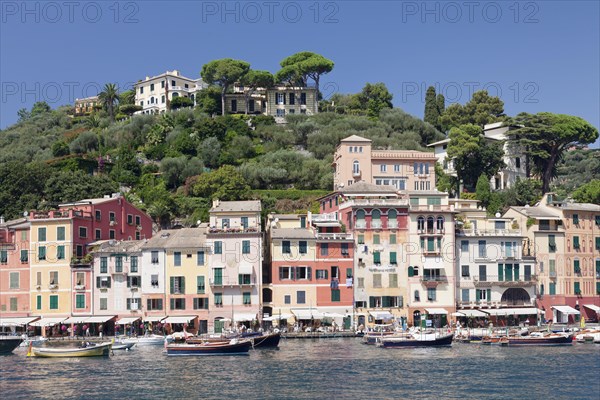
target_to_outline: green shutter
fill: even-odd
[[[204,294],[205,292],[205,277],[203,276],[198,276],[197,279],[197,287],[198,285],[197,292],[199,294]]]
[[[170,277],[170,293],[173,294],[174,294],[174,277]]]
[[[579,249],[580,247],[579,236],[574,236],[573,239],[573,246],[575,249]]]
[[[486,298],[489,303],[491,300],[491,289],[487,289],[487,294]]]
[[[506,264],[506,266],[505,273],[506,271],[505,281],[511,281],[513,280],[512,265],[510,264]]]
[[[37,295],[36,300],[36,306],[37,310],[41,310],[42,306],[42,297],[41,295]]]
[[[580,264],[580,260],[576,259],[573,263],[574,263],[574,273],[577,274],[581,273]]]
[[[180,280],[180,290],[181,294],[185,294],[185,277],[181,277]]]
[[[580,283],[581,282],[574,282],[574,288],[575,294],[581,294]]]
[[[380,252],[374,252],[373,255],[373,259],[375,264],[380,264],[381,260],[380,262]]]
[[[389,238],[390,236],[389,243],[392,244],[396,244],[396,234],[390,234]]]
[[[549,287],[549,295],[555,295],[556,293],[556,284],[552,282],[550,282]]]
[[[600,237],[596,237],[595,240],[595,246],[596,250],[600,250]]]
[[[514,264],[514,280],[517,281],[519,280],[519,264]]]
[[[504,279],[504,265],[502,264],[498,264],[498,281],[503,281]]]
[[[599,295],[600,295],[600,282],[597,282],[596,285],[596,294]]]
[[[390,263],[393,264],[397,264],[397,253],[395,252],[390,252]]]
[[[408,277],[413,277],[414,275],[414,268],[411,266],[409,266],[408,271]]]

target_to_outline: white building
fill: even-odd
[[[492,190],[497,190],[509,188],[513,186],[518,178],[526,180],[527,176],[525,157],[520,147],[513,142],[508,140],[506,133],[513,127],[506,125],[501,122],[491,124],[484,125],[483,133],[486,139],[491,142],[502,142],[504,153],[504,162],[506,166],[499,171],[490,181]],[[448,138],[443,140],[429,144],[428,147],[433,147],[436,158],[446,174],[456,176],[456,171],[454,165],[453,160],[447,158],[447,149],[450,139]]]
[[[208,86],[200,79],[193,79],[182,76],[179,70],[174,70],[152,77],[147,77],[143,80],[138,81],[134,86],[135,92],[135,103],[143,108],[138,114],[156,114],[163,113],[169,109],[170,101],[177,97],[188,97],[195,103],[196,92]]]
[[[160,231],[153,238],[147,241],[142,247],[142,282],[141,289],[144,306],[144,321],[159,321],[166,316],[167,309],[166,298],[166,249],[165,245],[171,236],[166,231]]]

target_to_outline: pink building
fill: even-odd
[[[0,218],[0,315],[4,317],[11,316],[9,317],[30,316],[29,282],[30,278],[29,271],[29,223],[26,218],[19,219],[6,222]]]

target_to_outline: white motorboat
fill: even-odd
[[[139,346],[159,345],[163,345],[165,340],[165,336],[153,334],[149,334],[143,336],[126,338],[121,340],[122,343],[133,343]]]

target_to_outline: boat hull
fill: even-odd
[[[15,349],[20,345],[23,340],[22,338],[18,337],[3,337],[1,338],[0,339],[0,355],[7,355],[12,353],[14,349]]]
[[[128,350],[132,348],[132,347],[136,345],[137,344],[132,342],[130,343],[121,343],[117,342],[113,344],[112,349],[113,350]]]
[[[85,357],[94,357],[109,356],[111,351],[112,345],[111,341],[93,346],[82,348],[63,348],[41,347],[32,347],[30,351],[30,355],[35,357],[56,358]]]
[[[251,339],[253,344],[253,348],[277,348],[280,340],[281,335],[278,333],[273,333],[275,334],[270,334],[253,337]]]
[[[238,341],[240,342],[193,344],[172,344],[166,346],[166,351],[168,356],[202,356],[225,355],[237,355],[248,354],[248,352],[252,346],[252,341]]]
[[[453,336],[454,335],[450,334],[433,339],[427,339],[423,340],[411,338],[382,338],[378,344],[379,347],[390,348],[403,348],[426,347],[441,347],[452,346]]]
[[[149,336],[144,336],[128,338],[122,340],[122,343],[130,343],[137,344],[137,346],[151,346],[164,345],[165,337],[158,335],[153,335]]]
[[[515,338],[509,337],[508,340],[508,346],[550,346],[569,345],[573,345],[573,340],[572,335],[559,335],[561,336],[545,337],[519,337]]]

